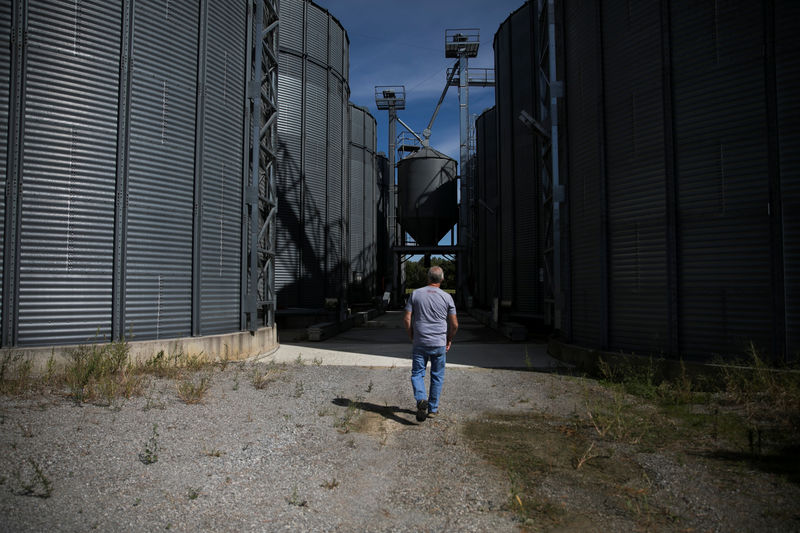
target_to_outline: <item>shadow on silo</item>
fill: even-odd
[[[349,267],[348,262],[343,256],[346,225],[343,216],[327,222],[324,212],[310,194],[307,185],[303,191],[299,204],[291,200],[287,192],[306,185],[306,178],[285,142],[279,142],[279,160],[289,171],[282,171],[281,175],[291,177],[289,183],[283,183],[278,179],[278,229],[276,249],[276,289],[279,308],[299,307],[311,309],[322,309],[326,298],[343,298],[345,289],[344,285]],[[297,266],[291,280],[284,274],[283,279],[278,279],[282,258]]]

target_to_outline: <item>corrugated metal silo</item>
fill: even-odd
[[[672,64],[676,166],[675,186],[678,211],[677,237],[680,345],[681,351],[723,352],[744,352],[750,339],[769,350],[772,325],[772,293],[769,164],[771,159],[763,51],[765,40],[764,6],[756,2],[740,2],[735,11],[718,12],[713,8],[676,4],[671,8]],[[698,29],[713,24],[716,29],[712,35]]]
[[[456,162],[451,158],[429,147],[424,147],[397,162],[399,209],[400,225],[420,245],[436,246],[458,220],[456,169]]]
[[[499,194],[497,168],[497,153],[498,149],[496,108],[492,107],[483,112],[476,120],[477,163],[476,168],[477,238],[475,242],[477,250],[475,271],[477,291],[475,295],[478,303],[485,307],[490,307],[497,294],[497,280],[499,256],[498,235]]]
[[[276,270],[276,288],[280,307],[322,308],[326,298],[343,298],[349,269],[347,254],[347,193],[346,126],[349,92],[348,79],[349,41],[341,24],[325,10],[307,0],[281,0],[280,5],[281,26],[279,58],[278,129],[279,143],[277,180],[279,201]]]
[[[797,96],[800,85],[800,41],[797,37],[798,33],[797,22],[800,18],[800,3],[784,0],[775,3],[775,50],[776,106],[779,136],[777,140],[780,174],[780,201],[775,203],[780,209],[783,234],[783,273],[785,284],[783,296],[786,310],[786,332],[788,352],[796,360],[800,360],[800,125],[796,117],[800,117],[800,100]]]
[[[134,337],[142,330],[155,331],[156,338],[183,336],[191,333],[192,236],[194,180],[185,178],[194,174],[194,139],[195,115],[193,107],[178,104],[194,100],[197,94],[197,53],[198,9],[184,4],[173,5],[170,14],[161,5],[136,3],[134,18],[146,30],[133,35],[130,142],[129,189],[132,198],[127,207],[128,246],[126,256],[126,316],[133,325]]]
[[[378,188],[375,150],[377,142],[376,131],[376,121],[366,108],[360,107],[350,103],[349,108],[350,140],[349,145],[349,160],[350,164],[349,183],[350,196],[349,201],[349,249],[351,296],[369,300],[375,292],[376,248]]]
[[[211,0],[195,3],[118,2],[37,0],[19,2],[0,1],[0,33],[13,45],[0,51],[0,113],[2,117],[2,145],[3,185],[9,187],[1,208],[3,270],[2,287],[13,287],[2,294],[3,345],[33,346],[77,343],[123,337],[136,341],[238,332],[242,325],[242,242],[244,154],[248,3]]]
[[[8,149],[10,132],[16,130],[10,120],[11,94],[12,46],[7,47],[0,47],[0,124],[8,125],[8,128],[0,128],[0,176],[0,190],[6,191],[9,172],[8,159]],[[5,298],[3,293],[4,279],[5,248],[6,232],[6,202],[4,193],[3,199],[0,203],[0,259],[0,324],[2,324]],[[8,1],[0,3],[0,38],[5,42],[12,43],[12,5]]]
[[[531,117],[538,103],[537,86],[538,59],[534,53],[538,22],[534,6],[529,1],[513,13],[502,23],[494,37],[498,150],[498,167],[501,213],[501,299],[510,303],[512,311],[523,318],[538,319],[542,318],[543,289],[540,274],[542,263],[541,185],[535,157],[539,152],[533,132],[518,118],[523,110]]]
[[[610,315],[608,326],[608,343],[633,351],[652,350],[664,353],[669,350],[667,272],[665,151],[663,120],[664,112],[661,76],[660,13],[657,2],[638,2],[630,6],[623,2],[606,2],[602,7],[603,84],[614,89],[605,92],[605,155],[608,257],[608,292]]]
[[[390,180],[389,161],[385,153],[379,152],[376,157],[376,177],[378,197],[377,201],[376,222],[377,234],[376,238],[377,248],[376,265],[377,291],[381,294],[385,291],[387,284],[391,282],[392,260],[393,255],[389,246],[389,225],[390,221],[389,208]]]
[[[102,4],[84,10],[79,19],[68,4],[52,1],[31,3],[27,7],[27,46],[24,66],[17,64],[14,113],[22,135],[16,168],[10,171],[21,174],[18,219],[9,221],[14,227],[7,227],[8,237],[19,240],[17,257],[6,274],[18,278],[16,345],[32,345],[86,342],[97,335],[109,337],[111,332],[112,288],[119,76],[120,5]]]
[[[606,227],[604,223],[606,206],[605,174],[603,140],[602,71],[600,66],[601,50],[599,44],[599,8],[595,8],[594,1],[581,2],[566,2],[564,22],[565,40],[573,44],[566,50],[566,94],[569,104],[565,127],[568,133],[566,151],[569,156],[568,179],[569,194],[568,198],[571,252],[570,258],[571,330],[573,343],[589,346],[607,346],[607,302]]]
[[[797,245],[797,190],[798,161],[795,155],[797,124],[787,120],[798,108],[792,97],[800,92],[800,71],[790,36],[800,31],[800,17],[792,17],[788,3],[736,2],[733,10],[673,1],[667,10],[658,0],[640,2],[608,1],[601,4],[576,0],[563,1],[568,159],[572,340],[595,347],[705,359],[718,355],[743,354],[751,343],[776,357],[798,353],[792,311],[797,305],[797,267],[792,258]]]

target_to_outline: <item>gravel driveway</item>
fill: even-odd
[[[439,531],[506,531],[560,529],[552,524],[525,523],[514,513],[510,475],[478,450],[465,432],[466,425],[490,413],[543,415],[554,421],[574,419],[588,391],[601,388],[589,380],[538,372],[476,368],[448,368],[439,418],[415,422],[408,368],[402,365],[377,367],[338,366],[307,359],[279,365],[250,361],[213,369],[203,404],[186,404],[177,397],[175,380],[152,378],[144,395],[105,406],[74,403],[62,394],[40,393],[0,400],[0,526],[2,531]],[[541,493],[578,518],[564,522],[564,530],[604,531],[663,530],[733,531],[800,530],[799,488],[778,475],[723,467],[699,457],[651,453],[634,457],[653,488],[649,501],[669,510],[670,518],[642,527],[642,522],[611,510],[603,495],[553,471],[541,473]],[[256,389],[253,377],[274,369],[275,379]]]

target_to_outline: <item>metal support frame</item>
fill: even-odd
[[[456,64],[448,70],[445,91],[451,86],[457,86],[459,90],[459,156],[460,200],[458,227],[458,244],[463,245],[470,235],[474,234],[472,210],[474,205],[473,190],[476,171],[470,161],[474,151],[474,136],[471,131],[475,127],[469,113],[469,86],[483,87],[494,86],[494,69],[469,69],[469,57],[477,57],[480,41],[479,29],[446,29],[445,34],[445,57],[458,59]],[[469,254],[461,253],[457,262],[457,293],[462,303],[466,303],[467,278],[471,268]]]
[[[275,249],[278,203],[276,185],[277,128],[278,40],[278,0],[251,0],[249,5],[248,76],[246,111],[248,163],[245,178],[243,211],[245,220],[243,226],[243,321],[242,328],[253,332],[262,326],[274,326],[277,301],[275,287]]]
[[[202,278],[202,234],[203,204],[202,200],[204,163],[205,111],[207,37],[208,27],[208,0],[199,0],[199,29],[197,63],[197,81],[195,109],[195,153],[194,176],[193,225],[192,270],[192,308],[191,331],[193,336],[201,336],[200,306]]]
[[[564,302],[561,287],[561,253],[560,208],[565,199],[564,189],[560,179],[558,160],[558,99],[563,96],[562,83],[557,80],[555,15],[554,0],[538,0],[538,38],[536,42],[536,51],[539,85],[538,89],[539,105],[535,112],[537,116],[532,128],[540,137],[540,155],[538,159],[542,178],[542,194],[544,221],[544,269],[545,277],[544,314],[546,323],[556,329],[561,329],[561,316]]]
[[[390,249],[396,246],[399,237],[402,242],[399,244],[404,244],[404,236],[398,229],[396,171],[396,136],[397,110],[405,109],[405,86],[375,86],[375,99],[378,110],[388,110],[389,173],[389,202],[387,219]],[[401,298],[402,272],[399,257],[393,254],[392,263],[392,289],[395,296],[395,301],[399,303]]]
[[[468,85],[475,87],[493,87],[495,84],[495,70],[492,68],[470,68],[468,72]],[[448,86],[460,86],[460,76],[459,69],[455,67],[447,68]]]
[[[26,70],[25,65],[27,38],[27,1],[13,2],[11,41],[11,82],[9,98],[10,107],[9,111],[6,189],[5,190],[4,253],[2,309],[2,346],[7,347],[14,346],[16,342],[19,295],[19,238],[21,211],[22,149],[22,134],[24,130],[24,117],[23,108]]]
[[[112,322],[111,329],[112,338],[118,340],[125,339],[125,292],[126,264],[125,253],[126,249],[127,227],[128,182],[129,170],[131,86],[134,10],[131,0],[125,0],[122,5],[123,11],[119,91],[119,104],[117,136],[116,188],[115,209],[114,238]]]
[[[467,251],[467,247],[459,245],[438,245],[434,246],[418,245],[404,245],[391,247],[393,252],[412,256],[417,255],[433,254],[440,255],[448,255],[460,253]]]

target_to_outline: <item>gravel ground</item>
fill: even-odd
[[[556,375],[522,371],[448,368],[440,417],[417,424],[413,412],[408,368],[375,368],[289,364],[265,389],[254,388],[251,375],[264,364],[237,362],[213,371],[212,384],[203,404],[186,405],[177,397],[175,380],[152,378],[145,395],[106,406],[77,404],[59,394],[40,394],[0,400],[0,530],[5,531],[429,531],[518,531],[537,524],[522,524],[510,509],[510,477],[476,452],[463,432],[464,424],[489,412],[542,413],[552,417],[573,417],[590,381]],[[800,531],[798,487],[775,475],[738,469],[722,475],[718,463],[698,457],[683,458],[667,454],[640,454],[635,457],[653,484],[653,494],[678,520],[667,529],[699,531]],[[541,493],[584,518],[572,521],[569,530],[637,530],[642,525],[610,511],[600,494],[561,481],[553,475],[542,478]]]

